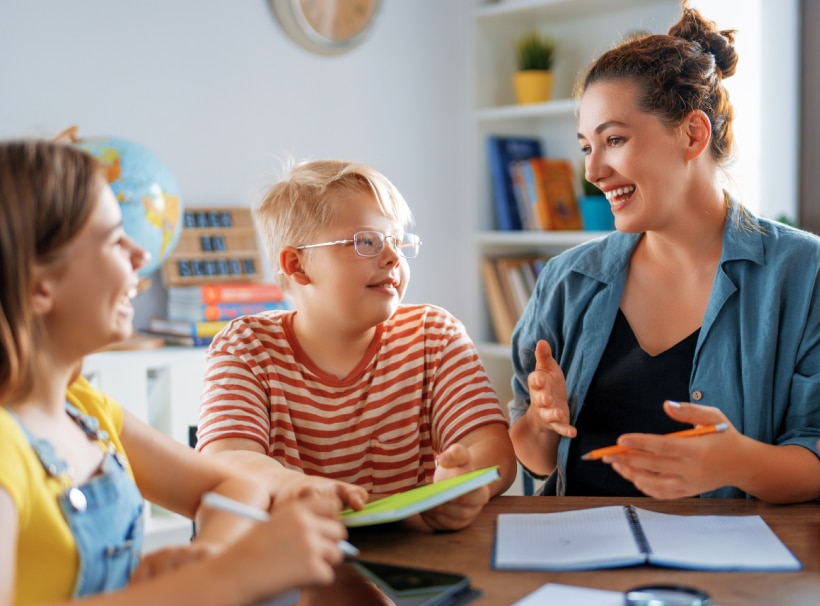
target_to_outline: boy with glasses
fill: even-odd
[[[271,264],[279,267],[278,282],[294,301],[295,310],[268,312],[236,319],[211,344],[201,408],[197,447],[261,473],[270,472],[272,460],[285,467],[361,486],[373,497],[385,496],[491,465],[500,465],[500,480],[422,514],[415,519],[434,529],[459,529],[470,523],[490,497],[510,486],[517,471],[507,421],[471,340],[458,320],[438,306],[400,304],[409,282],[409,259],[418,255],[422,240],[404,230],[413,223],[412,213],[397,188],[385,176],[365,165],[333,160],[299,163],[264,196],[255,214]]]

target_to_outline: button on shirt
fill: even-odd
[[[693,402],[720,408],[738,431],[758,441],[775,445],[798,444],[818,454],[815,446],[820,436],[820,287],[820,237],[757,216],[743,222],[734,201],[724,228],[722,257],[696,346],[689,389]],[[514,423],[528,408],[527,376],[535,367],[534,349],[538,339],[547,339],[566,378],[571,419],[575,423],[610,334],[622,296],[630,257],[642,234],[615,233],[581,245],[552,258],[542,270],[533,295],[512,336],[514,400],[509,410]],[[565,472],[570,440],[562,437],[558,445],[557,494],[565,494]],[[701,495],[708,497],[741,497],[746,494],[730,486]]]

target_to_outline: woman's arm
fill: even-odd
[[[557,449],[561,436],[573,438],[578,432],[570,423],[570,417],[565,379],[562,371],[553,357],[549,344],[544,340],[538,340],[535,350],[535,368],[527,377],[530,402],[525,414],[514,422],[510,430],[510,435],[517,457],[527,469],[540,476],[547,476],[553,472],[557,463]]]

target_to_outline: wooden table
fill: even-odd
[[[469,606],[508,606],[549,582],[622,591],[637,585],[664,583],[691,585],[709,592],[717,605],[728,606],[764,605],[769,606],[820,605],[820,503],[779,506],[745,499],[689,499],[663,502],[647,498],[534,497],[500,496],[492,500],[471,526],[458,532],[429,534],[405,528],[398,524],[350,529],[350,540],[362,551],[361,558],[403,565],[424,567],[468,574],[474,586],[484,593]],[[499,513],[552,512],[630,503],[641,508],[673,514],[761,515],[777,535],[804,565],[800,572],[744,573],[686,571],[647,566],[580,572],[542,572],[494,571],[490,566],[496,518]]]

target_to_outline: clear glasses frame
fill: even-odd
[[[394,248],[398,254],[405,258],[413,258],[417,257],[422,243],[418,235],[406,233],[400,238],[375,231],[361,231],[353,234],[353,238],[298,246],[294,247],[299,250],[320,247],[353,244],[356,254],[362,257],[376,257],[383,252],[386,240],[392,240]]]

